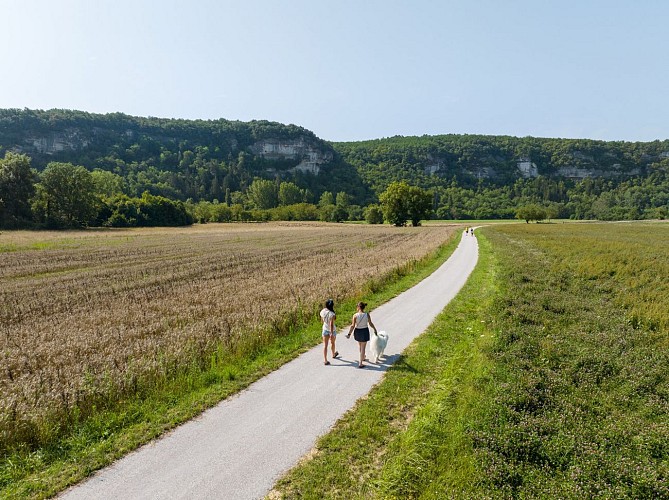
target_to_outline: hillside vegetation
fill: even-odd
[[[98,216],[85,221],[89,225],[140,225],[123,196],[139,199],[145,193],[187,203],[190,219],[202,222],[282,219],[361,220],[367,205],[374,204],[393,181],[402,181],[432,192],[431,216],[443,219],[467,219],[514,218],[518,209],[531,203],[546,207],[548,218],[599,219],[605,220],[665,218],[669,216],[669,140],[648,142],[610,142],[580,139],[548,139],[528,137],[457,135],[398,137],[350,143],[327,143],[302,127],[265,121],[191,120],[134,117],[117,113],[102,115],[66,110],[0,110],[0,150],[26,154],[39,173],[52,163],[79,165],[95,173],[95,194],[100,198]],[[9,200],[17,196],[5,185],[0,171],[0,223],[14,207]],[[33,221],[14,217],[4,227],[50,223],[38,212]]]
[[[366,193],[354,169],[338,160],[331,146],[302,127],[266,121],[193,120],[135,117],[120,113],[98,114],[68,110],[20,110],[0,109],[0,149],[24,153],[31,157],[33,166],[41,171],[51,162],[62,162],[85,166],[88,170],[101,169],[122,177],[122,192],[131,196],[140,196],[145,191],[172,199],[185,200],[231,201],[231,193],[245,191],[256,176],[271,178],[279,176],[311,191],[307,201],[312,201],[324,191],[345,191],[363,199]],[[323,175],[313,175],[294,168],[307,159],[316,164]],[[270,147],[266,153],[263,146],[266,142]]]
[[[524,175],[517,164],[525,159],[527,164],[526,177],[560,177],[564,178],[597,177],[612,179],[647,175],[652,164],[669,158],[669,140],[648,142],[605,141],[582,139],[569,139],[448,134],[432,136],[410,137],[401,136],[365,141],[333,144],[346,160],[358,167],[365,180],[380,188],[395,180],[399,171],[404,171],[404,179],[418,185],[438,185],[441,178],[449,181],[455,178],[464,187],[475,187],[481,179],[488,181],[495,185],[509,185]],[[536,166],[536,172],[530,170]]]
[[[354,166],[376,194],[383,192],[391,182],[402,180],[433,191],[435,216],[442,219],[486,219],[513,218],[518,207],[530,204],[539,204],[548,208],[550,218],[599,219],[606,220],[652,218],[666,218],[669,214],[669,141],[640,142],[610,142],[580,139],[548,139],[528,137],[522,138],[503,136],[453,135],[398,137],[368,141],[333,144],[343,159]]]

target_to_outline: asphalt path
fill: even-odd
[[[328,432],[340,417],[374,386],[412,340],[424,331],[466,282],[478,259],[478,245],[475,237],[463,234],[461,242],[453,254],[438,270],[418,284],[370,313],[377,328],[390,334],[385,357],[378,365],[367,361],[367,368],[357,369],[358,346],[354,339],[345,339],[349,318],[338,317],[337,324],[342,325],[336,346],[342,357],[324,366],[322,358],[322,345],[314,348],[192,420],[124,457],[63,494],[65,499],[260,499],[269,492],[277,479],[313,448],[318,437]]]

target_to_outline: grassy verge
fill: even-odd
[[[110,407],[103,407],[90,418],[74,423],[65,435],[45,446],[32,450],[18,449],[4,458],[0,466],[0,498],[44,498],[52,495],[179,424],[193,417],[255,381],[321,341],[316,320],[295,326],[288,317],[284,324],[271,326],[284,334],[279,337],[268,335],[255,336],[233,353],[221,350],[212,354],[209,363],[204,366],[199,361],[189,368],[178,371],[148,390],[129,397]],[[373,308],[412,286],[430,274],[449,257],[459,241],[459,237],[443,246],[435,253],[418,262],[412,262],[368,283],[365,298]],[[359,297],[352,297],[336,306],[340,317],[350,316]]]
[[[669,237],[669,226],[652,228],[652,238],[642,236],[651,230],[634,225],[593,224],[586,227],[535,226],[531,227],[500,226],[488,231],[499,262],[500,297],[490,311],[496,336],[489,356],[495,360],[492,396],[484,411],[473,419],[471,434],[483,475],[482,491],[492,495],[525,498],[669,498],[669,351],[663,317],[655,313],[669,306],[669,296],[656,294],[655,290],[666,283],[666,243]],[[653,267],[663,278],[640,272]],[[647,248],[635,253],[633,244]]]
[[[452,497],[456,492],[470,498],[478,482],[474,452],[467,431],[467,418],[485,397],[487,374],[491,364],[482,353],[491,340],[482,319],[494,296],[494,268],[488,243],[484,237],[479,237],[480,246],[479,263],[462,291],[444,310],[426,332],[414,341],[367,398],[362,400],[336,424],[332,432],[320,439],[313,454],[281,479],[270,496],[290,498],[412,498],[422,493],[434,491],[434,498]]]

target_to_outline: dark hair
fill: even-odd
[[[367,303],[361,302],[360,301],[357,305],[360,309],[364,311],[364,310],[367,305]]]
[[[327,299],[325,303],[325,307],[329,310],[333,312],[334,312],[334,303],[333,299]]]

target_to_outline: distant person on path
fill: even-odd
[[[350,338],[352,331],[354,334],[354,338],[359,344],[359,349],[360,355],[358,368],[364,368],[365,352],[367,342],[370,340],[370,336],[369,325],[374,329],[374,334],[377,335],[377,329],[373,323],[370,314],[363,311],[368,304],[360,301],[357,305],[357,311],[352,318],[352,323],[346,338]]]
[[[334,309],[334,302],[332,299],[328,299],[325,303],[325,307],[320,311],[320,315],[322,322],[322,335],[324,346],[323,352],[324,356],[324,365],[331,365],[327,358],[328,344],[331,344],[332,358],[336,358],[340,355],[336,350],[335,346],[336,334],[336,328],[335,323],[336,315]]]

